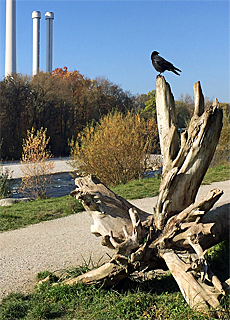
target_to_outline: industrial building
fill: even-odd
[[[17,72],[16,63],[16,0],[6,0],[6,30],[5,53],[5,77]],[[41,38],[40,33],[40,29],[41,11],[32,11],[33,27],[33,51],[32,74],[33,76],[37,74],[40,70],[40,42]],[[45,12],[46,28],[46,72],[52,72],[53,56],[53,28],[54,12]]]

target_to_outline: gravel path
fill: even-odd
[[[17,292],[29,292],[33,287],[36,282],[35,277],[38,272],[46,270],[53,271],[78,265],[82,265],[83,261],[83,257],[87,261],[91,258],[96,264],[103,255],[103,260],[108,260],[107,252],[111,254],[111,251],[100,245],[101,240],[90,233],[90,226],[93,220],[87,212],[83,212],[55,220],[28,226],[28,227],[12,231],[4,232],[0,234],[0,251],[1,255],[0,266],[1,270],[0,281],[0,289],[1,287],[0,299],[12,291]],[[224,190],[224,194],[218,202],[217,207],[225,203],[229,203],[230,195],[230,180],[227,181],[214,183],[212,185],[202,186],[199,192],[199,197],[215,187]],[[156,197],[129,201],[138,207],[152,213],[152,208],[156,202]]]

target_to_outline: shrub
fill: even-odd
[[[154,143],[157,144],[157,126],[154,117],[146,121],[137,114],[128,113],[127,115],[117,112],[104,116],[99,123],[94,126],[93,124],[87,127],[78,135],[78,139],[70,142],[71,153],[70,164],[76,169],[77,173],[82,175],[91,174],[95,175],[104,183],[110,185],[116,185],[122,183],[126,183],[131,180],[138,177],[145,171],[148,161],[149,153]]]
[[[27,138],[23,142],[23,148],[21,164],[22,164],[21,168],[23,175],[21,185],[19,192],[21,192],[33,198],[45,198],[47,186],[50,182],[50,176],[51,172],[54,167],[54,162],[48,159],[53,158],[47,147],[49,142],[49,138],[46,138],[46,133],[47,129],[42,128],[36,132],[33,127],[32,130],[27,132]]]
[[[11,181],[9,180],[11,177],[11,173],[9,169],[8,168],[4,170],[2,165],[0,162],[0,199],[12,196],[12,188]]]

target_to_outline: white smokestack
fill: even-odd
[[[33,11],[32,15],[33,23],[33,63],[32,74],[35,75],[39,72],[40,66],[40,23],[41,15],[40,11]]]
[[[5,77],[12,74],[12,73],[16,73],[16,0],[6,0],[6,32],[5,53]]]
[[[46,51],[46,72],[52,72],[52,65],[53,47],[53,24],[54,16],[53,12],[46,12],[45,17],[45,18],[47,21],[47,28]]]

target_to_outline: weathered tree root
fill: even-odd
[[[229,233],[229,206],[223,206],[213,211],[209,211],[224,192],[216,188],[210,191],[201,199],[194,201],[200,185],[213,156],[219,137],[222,125],[222,112],[216,100],[213,106],[208,109],[204,110],[204,99],[199,81],[194,85],[195,99],[195,110],[187,132],[181,135],[181,144],[177,143],[179,136],[176,122],[174,100],[169,85],[162,76],[157,76],[156,95],[158,124],[163,161],[163,174],[156,206],[152,214],[143,211],[135,207],[123,198],[116,195],[96,178],[92,176],[76,179],[76,190],[70,194],[81,201],[86,210],[89,210],[94,221],[91,232],[98,236],[102,236],[102,244],[114,250],[114,257],[106,264],[74,279],[65,280],[63,283],[70,285],[79,282],[88,284],[95,283],[110,286],[114,285],[135,271],[160,269],[167,266],[177,282],[186,301],[192,308],[201,309],[208,307],[216,308],[219,304],[218,298],[224,294],[224,289],[229,291],[227,282],[223,285],[212,272],[206,260],[206,250],[215,244],[226,239]]]

